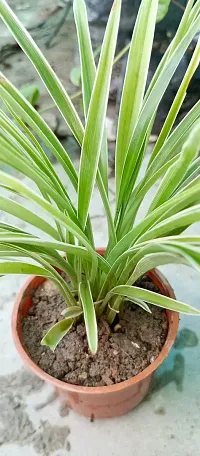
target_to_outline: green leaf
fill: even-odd
[[[73,320],[69,318],[60,321],[55,324],[46,334],[43,338],[41,342],[41,345],[47,346],[53,351],[55,350],[58,344],[69,331],[71,328],[73,324]]]
[[[81,82],[81,71],[80,67],[73,67],[70,73],[70,79],[73,85],[79,87]]]
[[[157,16],[157,22],[159,22],[163,20],[166,15],[168,11],[171,0],[159,0]]]
[[[195,0],[188,0],[186,8],[186,10],[189,6],[189,11],[188,24],[190,25],[196,18],[199,13],[200,8],[200,4],[199,0],[198,0],[195,2]],[[195,3],[195,4],[193,7],[194,1]]]
[[[72,294],[68,284],[63,278],[55,269],[51,264],[51,262],[52,258],[47,256],[47,260],[37,253],[29,250],[28,251],[20,246],[20,247],[15,245],[15,250],[24,255],[27,256],[42,265],[45,269],[45,270],[49,272],[49,276],[54,283],[56,284],[64,298],[70,307],[76,305],[76,302]],[[53,258],[55,257],[58,262],[58,266],[62,268],[64,260],[59,255],[55,253],[53,256]],[[13,246],[8,244],[8,248],[13,248]],[[50,254],[52,253],[51,251]],[[56,261],[55,264],[56,266]]]
[[[11,112],[15,119],[23,129],[30,139],[28,139],[26,135],[18,128],[16,124],[9,119],[5,114],[0,111],[0,115],[1,125],[9,136],[9,138],[12,138],[11,141],[13,143],[12,139],[22,146],[23,150],[21,153],[27,154],[28,157],[32,158],[34,162],[51,180],[55,187],[58,191],[63,193],[66,198],[70,199],[65,188],[61,182],[52,165],[42,148],[37,141],[26,125],[17,117],[10,107]]]
[[[25,98],[29,101],[32,106],[35,106],[39,100],[40,92],[38,87],[32,84],[30,84],[21,88],[20,91]]]
[[[193,267],[196,271],[200,271],[200,236],[177,236],[193,223],[200,220],[200,193],[199,158],[195,159],[200,138],[198,130],[190,136],[192,129],[200,118],[200,101],[195,105],[176,128],[172,130],[192,76],[198,64],[200,52],[200,41],[197,45],[160,135],[147,168],[139,181],[141,167],[147,163],[143,159],[148,149],[148,143],[159,104],[183,56],[195,34],[199,33],[200,21],[200,0],[188,0],[178,31],[161,61],[149,87],[144,94],[159,0],[142,0],[132,40],[121,54],[130,49],[120,112],[117,149],[119,153],[119,161],[117,165],[117,200],[116,216],[114,222],[108,194],[108,161],[105,123],[112,67],[118,56],[114,59],[121,5],[121,0],[115,0],[108,22],[97,71],[93,55],[86,10],[84,0],[74,0],[74,12],[79,44],[84,112],[86,123],[85,130],[64,88],[37,47],[6,4],[5,0],[0,1],[0,13],[37,69],[82,148],[79,177],[69,156],[58,140],[31,104],[31,99],[28,95],[24,96],[0,73],[0,95],[5,106],[10,112],[14,120],[0,112],[1,133],[0,138],[0,161],[19,171],[33,181],[29,189],[21,179],[0,171],[0,185],[3,194],[0,198],[0,209],[27,222],[44,233],[43,239],[14,228],[11,224],[0,223],[0,263],[3,271],[37,271],[55,283],[69,307],[64,310],[65,319],[49,331],[52,338],[46,340],[53,349],[71,326],[74,320],[85,319],[88,342],[92,353],[97,353],[97,320],[104,311],[111,324],[126,297],[150,313],[148,302],[170,308],[175,305],[185,312],[198,312],[184,304],[164,299],[147,291],[132,286],[133,281],[155,266],[172,262],[182,263]],[[89,214],[90,202],[96,180],[107,217],[109,238],[104,259],[95,251]],[[78,210],[71,200],[71,187],[67,192],[68,184],[65,176],[62,184],[39,142],[45,144],[61,164],[78,195],[75,200]],[[149,190],[161,176],[162,182],[151,206],[151,212],[135,223],[138,208]],[[26,198],[25,204],[34,206],[33,212],[14,200],[3,197],[5,191],[13,192],[19,199]],[[162,0],[159,4],[159,14],[164,14],[170,2]],[[59,273],[60,269],[68,275],[69,283]],[[28,258],[38,266],[27,264]],[[80,76],[75,71],[71,77]],[[37,209],[41,215],[36,217]],[[67,259],[62,258],[63,252]]]
[[[83,308],[84,318],[85,323],[88,342],[89,347],[92,353],[96,354],[98,346],[97,322],[96,319],[95,309],[93,301],[89,282],[81,282],[79,285],[79,292]]]
[[[200,180],[195,186],[188,190],[181,192],[172,198],[147,216],[137,224],[120,240],[109,254],[106,260],[111,264],[119,258],[133,243],[141,241],[140,237],[144,232],[144,237],[146,232],[150,229],[150,227],[157,223],[159,219],[164,220],[166,219],[166,213],[169,217],[196,203],[200,197]],[[193,223],[192,218],[190,223],[189,216],[188,218],[188,225]]]
[[[81,65],[81,74],[83,97],[84,109],[85,117],[87,120],[87,116],[90,102],[96,75],[96,68],[92,46],[90,36],[86,6],[84,0],[74,0],[73,6],[74,8],[74,16],[77,30],[79,46],[79,50]],[[107,144],[106,131],[104,127],[104,132],[101,149],[99,160],[99,171],[101,180],[102,180],[106,195],[108,194],[108,155]],[[99,183],[98,174],[97,176],[97,182],[101,190],[101,185]],[[102,199],[104,200],[101,192]]]
[[[134,190],[130,198],[129,203],[127,207],[127,210],[122,221],[120,230],[118,233],[119,240],[124,235],[131,230],[134,221],[138,210],[145,196],[149,190],[158,180],[179,158],[179,153],[177,155],[160,167],[156,172],[151,174],[148,179],[144,177],[138,186]]]
[[[156,208],[161,205],[170,198],[179,183],[181,182],[185,175],[191,162],[195,159],[199,151],[200,147],[200,122],[198,122],[190,134],[186,142],[183,147],[179,157],[170,167],[167,171],[161,182],[149,208],[149,212],[153,211]]]
[[[178,113],[182,105],[187,93],[187,89],[194,74],[199,64],[200,58],[200,38],[197,43],[196,47],[184,76],[178,91],[175,97],[169,112],[163,126],[160,134],[153,151],[149,161],[149,165],[153,161],[156,156],[164,143],[171,130],[173,126]]]
[[[194,23],[193,23],[172,55],[169,59],[166,66],[164,67],[143,107],[138,123],[131,140],[125,163],[122,177],[117,212],[117,214],[123,203],[123,207],[127,205],[130,195],[139,173],[140,167],[136,167],[138,160],[141,166],[141,155],[144,153],[143,148],[143,142],[152,118],[156,111],[164,93],[179,63],[192,39],[200,28],[200,17],[198,17]]]
[[[47,222],[45,220],[29,210],[22,205],[14,201],[3,196],[0,196],[0,208],[1,210],[14,216],[21,220],[26,221],[24,222],[29,223],[45,233],[49,234],[52,237],[58,240],[59,240],[59,237],[57,231]],[[0,177],[0,181],[1,183],[1,179]]]
[[[143,300],[136,298],[128,298],[129,302],[132,302],[140,307],[144,310],[151,314],[152,313],[149,307]]]
[[[176,49],[182,39],[189,29],[191,25],[197,17],[199,13],[200,9],[198,0],[196,3],[196,9],[194,5],[193,9],[193,5],[195,0],[188,0],[186,6],[176,33],[167,50],[163,56],[156,70],[149,86],[145,95],[145,100],[143,101],[146,101],[150,94],[157,80],[163,69],[167,64],[168,60]],[[196,11],[196,14],[193,12],[194,8]]]
[[[42,198],[36,193],[31,190],[18,179],[14,178],[14,177],[0,171],[0,182],[10,186],[19,193],[23,196],[26,197],[41,207],[52,217],[71,232],[83,245],[87,248],[91,255],[92,265],[91,273],[92,281],[95,279],[98,265],[98,259],[96,253],[90,244],[87,237],[82,231],[69,217],[65,215],[51,204],[43,198]]]
[[[126,283],[132,285],[137,279],[148,271],[157,266],[164,264],[177,263],[187,264],[188,265],[199,271],[199,266],[195,263],[194,263],[192,255],[186,254],[181,249],[184,243],[188,243],[187,247],[196,248],[200,243],[200,236],[169,236],[162,238],[154,239],[138,244],[127,250],[120,256],[117,259],[110,270],[105,282],[110,281],[111,272],[115,272],[118,280],[118,284],[122,284]],[[116,269],[119,264],[124,265],[120,270],[119,267],[116,273]],[[105,292],[107,292],[109,288],[105,288],[105,284],[104,285]],[[177,246],[181,248],[179,250],[175,248]],[[111,288],[112,284],[108,282]]]
[[[41,154],[38,150],[12,121],[0,111],[0,120],[2,128],[2,136],[4,139],[4,145],[5,141],[9,141],[9,144],[14,147],[14,149],[19,151],[19,160],[24,156],[23,160],[30,161],[32,167],[34,163],[34,165],[39,168],[38,170],[39,174],[41,170],[50,180],[50,184],[60,193],[69,200],[69,197],[66,191],[59,178],[56,174],[51,164],[46,157],[44,158],[45,153]],[[7,153],[5,158],[3,156],[5,163],[6,161]]]
[[[70,218],[65,215],[51,204],[43,198],[38,194],[30,189],[18,179],[1,171],[0,172],[0,182],[9,186],[15,190],[15,191],[37,204],[50,214],[52,218],[58,219],[62,219],[64,224],[65,224],[64,220],[65,221],[69,220],[69,225],[71,222],[76,232],[80,234],[82,240],[84,244],[85,240],[87,243],[87,239],[83,232],[78,228],[76,224],[71,221],[70,223]]]
[[[139,238],[137,242],[143,242],[147,240],[169,234],[178,228],[183,228],[191,225],[196,222],[200,221],[200,204],[198,204],[190,208],[186,209],[164,220],[156,225],[150,229],[143,235]]]
[[[82,0],[74,0],[74,13],[78,36],[79,44],[79,48],[81,63],[82,84],[85,118],[87,118],[88,110],[96,75],[96,69],[90,36],[85,2]],[[107,142],[105,128],[104,132],[101,149],[99,160],[99,165],[97,173],[97,183],[104,206],[107,218],[109,234],[109,238],[111,239],[112,245],[116,242],[116,238],[112,216],[108,199],[108,161]]]
[[[169,248],[169,252],[162,244],[149,241],[135,246],[131,248],[127,251],[127,255],[128,259],[126,266],[122,270],[121,274],[118,280],[118,285],[126,283],[126,284],[131,285],[141,276],[147,272],[155,267],[163,264],[178,263],[184,263],[183,259],[176,252],[172,252]]]
[[[52,280],[56,285],[61,293],[68,304],[74,305],[75,301],[66,282],[63,279],[50,264],[46,261],[41,256],[29,251],[28,252],[24,249],[20,247],[15,246],[15,251],[13,254],[13,247],[8,244],[4,244],[6,245],[2,247],[7,249],[8,253],[10,249],[10,255],[9,255],[2,250],[0,256],[11,256],[25,257],[32,258],[43,266],[44,266],[44,269],[34,265],[30,265],[26,263],[18,262],[17,263],[11,262],[4,262],[0,264],[0,270],[4,274],[34,274],[48,278]]]
[[[195,183],[196,179],[200,174],[200,157],[197,158],[197,159],[193,161],[189,167],[183,179],[180,184],[176,187],[174,194],[176,194],[187,188],[194,183]]]
[[[74,270],[67,261],[54,250],[46,247],[42,241],[39,246],[26,242],[27,238],[23,237],[23,242],[18,242],[15,238],[11,233],[6,233],[6,236],[1,236],[0,242],[0,246],[1,258],[3,251],[3,256],[10,256],[8,257],[17,256],[20,258],[32,258],[44,266],[49,271],[48,264],[44,263],[44,259],[48,263],[52,265],[56,268],[66,273],[75,287],[77,284],[76,275]],[[69,286],[65,283],[63,283],[62,279],[56,274],[55,278],[55,271],[51,270],[52,280],[55,281],[57,286],[59,287],[58,283],[62,282],[62,295],[63,293],[63,284],[65,289]],[[68,293],[64,292],[64,296],[69,304],[73,298],[68,287]]]
[[[3,20],[20,46],[32,63],[36,69],[44,83],[51,96],[73,133],[79,143],[82,144],[83,136],[84,132],[83,127],[76,111],[67,93],[52,68],[43,55],[29,34],[17,18],[6,2],[1,0],[0,7],[0,14]]]
[[[61,314],[62,315],[66,318],[76,318],[82,314],[83,312],[82,308],[78,307],[79,306],[75,306],[73,307],[67,308],[62,311]]]
[[[112,70],[115,49],[116,45],[120,14],[121,0],[115,0],[108,22],[103,43],[96,77],[91,99],[87,119],[84,138],[82,147],[79,178],[78,195],[78,218],[81,223],[81,227],[85,228],[90,203],[95,181],[101,148],[104,129],[105,118],[109,93],[109,88]]]
[[[7,80],[0,71],[0,95],[3,101],[6,102],[6,106],[10,107],[11,106],[15,113],[29,125],[32,129],[45,144],[61,164],[63,168],[66,172],[76,190],[77,188],[78,178],[73,164],[71,160],[62,145],[48,126],[39,114],[14,86]]]
[[[151,222],[147,225],[149,226],[145,225],[145,230],[140,230],[140,234],[145,232],[152,228],[162,221],[166,220],[173,215],[180,213],[184,209],[194,206],[198,203],[200,196],[200,175],[184,189],[175,195],[170,199],[160,206],[147,216],[145,220],[149,220]],[[147,219],[152,213],[152,218]]]
[[[111,289],[110,295],[115,294],[128,297],[133,298],[141,299],[151,304],[167,309],[192,315],[200,315],[200,310],[196,309],[193,307],[176,300],[156,293],[151,291],[142,289],[142,288],[123,285]]]
[[[171,236],[160,238],[159,237],[159,242],[165,242],[165,241],[170,243],[173,242],[177,242],[182,244],[183,243],[190,243],[195,245],[199,245],[200,241],[200,236],[184,235],[180,235],[176,236]],[[158,241],[158,239],[153,240],[155,241],[150,241],[157,243]]]
[[[200,254],[199,245],[191,245],[186,242],[185,242],[181,244],[179,241],[175,242],[171,242],[170,238],[169,237],[169,241],[164,241],[163,248],[164,249],[168,251],[172,250],[171,251],[183,257],[184,259],[186,264],[187,264],[197,271],[199,274],[200,272]]]
[[[178,255],[171,253],[172,254],[164,252],[162,253],[154,253],[147,255],[146,255],[139,261],[134,270],[128,282],[131,284],[135,282],[136,280],[147,272],[154,268],[158,266],[169,264],[177,263],[181,263],[182,262]]]
[[[90,36],[85,2],[82,0],[74,0],[74,14],[78,37],[81,66],[83,97],[85,117],[87,120],[87,116],[96,74],[96,69]],[[110,244],[112,245],[116,243],[116,238],[112,216],[108,198],[108,156],[106,132],[105,127],[102,142],[98,168],[96,179],[97,183],[104,206],[107,218]]]
[[[96,67],[92,47],[90,36],[86,6],[84,0],[74,0],[73,4],[74,14],[78,38],[79,45],[79,49],[81,68],[83,96],[84,108],[85,116],[86,118],[90,102],[92,92],[96,75]]]
[[[0,274],[22,274],[37,275],[43,277],[45,277],[51,279],[52,275],[46,270],[45,269],[35,265],[30,264],[17,261],[16,263],[6,261],[8,262],[0,262]]]
[[[120,188],[120,184],[122,177],[122,173],[129,145],[138,120],[141,109],[146,83],[153,41],[158,4],[158,0],[143,0],[141,4],[134,28],[128,59],[120,109],[118,128],[116,150],[116,194],[118,198]]]
[[[91,261],[91,257],[85,247],[78,246],[58,241],[48,241],[44,239],[40,239],[29,234],[19,230],[19,234],[15,233],[15,227],[10,227],[14,230],[9,233],[5,231],[2,233],[0,232],[0,242],[7,242],[18,245],[23,244],[27,246],[43,247],[45,249],[55,249],[60,251],[64,251],[65,253],[85,259]],[[97,254],[98,261],[99,267],[104,273],[108,274],[110,267],[109,265],[103,257]],[[8,227],[10,225],[3,224]],[[0,223],[0,230],[2,225]],[[5,206],[7,204],[5,201]]]
[[[15,227],[15,226],[4,222],[0,222],[0,231],[3,232],[1,231],[5,232],[5,231],[16,233],[22,235],[29,235],[29,233],[17,227]]]
[[[146,180],[165,163],[172,157],[176,154],[178,150],[182,147],[195,123],[200,117],[200,101],[198,101],[184,118],[174,130],[171,134],[167,139],[153,161],[149,160],[149,166],[145,175]]]
[[[7,242],[19,244],[23,244],[32,245],[34,246],[43,247],[47,249],[55,249],[60,251],[64,251],[68,254],[79,256],[84,259],[89,260],[90,260],[90,256],[88,252],[84,247],[68,244],[63,242],[55,241],[51,241],[44,239],[40,239],[32,235],[28,234],[27,235],[20,233],[18,234],[14,232],[0,232],[0,242]]]
[[[110,204],[108,198],[103,182],[101,175],[99,171],[97,171],[97,180],[99,191],[101,195],[104,206],[105,211],[106,213],[108,225],[109,239],[110,243],[110,247],[114,247],[114,246],[117,242],[116,234],[113,221]]]
[[[5,163],[9,165],[34,181],[43,195],[51,197],[58,207],[66,210],[66,211],[73,221],[79,225],[76,215],[75,210],[72,205],[68,198],[64,198],[59,192],[52,187],[52,183],[50,179],[40,170],[38,166],[34,166],[34,163],[27,159],[23,152],[22,147],[18,144],[7,142],[8,140],[8,134],[3,135],[3,130],[0,139],[0,160]]]

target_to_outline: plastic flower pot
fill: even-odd
[[[159,355],[153,363],[137,375],[123,382],[109,386],[97,387],[86,387],[69,384],[54,378],[46,373],[32,361],[23,344],[21,326],[22,317],[26,316],[27,311],[32,302],[32,297],[35,291],[46,279],[35,276],[27,280],[17,296],[13,310],[12,321],[12,330],[14,342],[19,353],[26,365],[37,375],[55,388],[59,396],[63,398],[67,407],[82,415],[97,418],[104,418],[120,416],[128,412],[134,408],[143,400],[150,390],[154,374],[159,365],[164,361],[173,345],[178,331],[179,315],[173,311],[166,311],[168,322],[168,334],[164,345]],[[152,270],[147,274],[163,295],[170,297],[175,298],[173,290],[164,276],[158,270]],[[104,249],[98,249],[98,253],[104,255]]]

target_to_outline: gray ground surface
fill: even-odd
[[[55,71],[70,94],[72,94],[78,90],[70,81],[70,72],[74,65],[75,60],[74,53],[77,41],[75,27],[72,21],[72,14],[70,14],[67,21],[53,41],[50,49],[46,48],[46,43],[63,13],[63,9],[58,9],[58,0],[10,0],[8,3],[21,21],[31,34]],[[41,108],[52,102],[37,73],[27,58],[16,44],[9,31],[0,19],[0,69],[9,80],[16,85],[18,89],[27,85],[32,84],[38,86],[40,93],[40,99],[39,103]]]

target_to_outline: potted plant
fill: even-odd
[[[99,417],[121,415],[137,405],[148,392],[154,371],[167,355],[175,339],[178,327],[178,312],[199,315],[200,311],[175,299],[173,292],[168,283],[154,268],[169,263],[183,263],[200,271],[200,236],[184,235],[184,229],[200,219],[200,160],[198,156],[200,145],[200,101],[174,129],[174,124],[185,96],[189,82],[200,60],[200,40],[197,45],[152,153],[143,177],[139,175],[159,104],[180,61],[200,27],[200,2],[188,1],[179,27],[148,88],[145,92],[148,69],[158,11],[158,0],[142,0],[137,18],[130,47],[119,116],[116,146],[116,209],[113,217],[109,201],[107,140],[104,126],[120,16],[121,0],[115,0],[108,21],[97,70],[94,61],[84,0],[74,0],[74,13],[79,42],[85,126],[81,121],[66,91],[45,58],[5,1],[0,0],[0,14],[16,40],[32,62],[57,106],[81,147],[80,169],[78,175],[66,151],[38,113],[16,88],[1,73],[0,84],[0,96],[12,118],[1,110],[0,160],[31,179],[37,187],[36,191],[26,186],[22,180],[0,170],[0,184],[3,189],[16,193],[25,199],[24,205],[1,194],[0,209],[39,229],[42,233],[40,237],[6,223],[0,223],[0,274],[33,274],[18,295],[13,312],[13,334],[16,345],[23,359],[36,374],[54,385],[70,407],[85,415]],[[108,226],[108,243],[105,250],[95,250],[89,212],[90,202],[96,181],[104,205]],[[73,203],[66,188],[55,171],[37,138],[41,139],[60,163],[77,193],[77,209]],[[138,210],[149,189],[159,180],[159,185],[145,217],[139,221],[135,220]],[[35,205],[35,212],[26,207],[26,200]],[[37,215],[37,207],[44,211],[44,217]]]

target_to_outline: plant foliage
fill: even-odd
[[[83,124],[65,89],[39,49],[5,1],[0,0],[0,15],[22,49],[35,67],[51,96],[81,147],[80,168],[77,174],[69,155],[29,101],[1,73],[0,78],[0,96],[6,108],[1,111],[0,161],[18,171],[35,184],[27,187],[20,179],[0,170],[0,184],[2,191],[0,198],[0,209],[39,230],[38,236],[28,232],[6,223],[0,223],[0,274],[37,274],[53,281],[65,298],[66,306],[62,320],[49,330],[41,342],[53,350],[77,320],[84,318],[90,351],[96,353],[98,345],[98,318],[104,313],[111,325],[127,298],[147,311],[151,311],[147,303],[188,314],[200,314],[198,310],[186,304],[134,286],[137,279],[153,267],[170,263],[183,263],[200,272],[200,236],[188,236],[183,233],[187,227],[200,220],[200,161],[198,157],[200,146],[200,101],[196,104],[179,124],[174,125],[180,109],[187,92],[187,88],[200,60],[200,41],[198,41],[185,75],[164,124],[142,179],[140,173],[159,104],[183,56],[194,37],[200,31],[200,1],[189,0],[177,32],[163,57],[147,90],[146,85],[156,23],[167,11],[169,1],[142,0],[132,36],[120,108],[116,149],[116,209],[113,217],[110,206],[108,188],[108,162],[105,120],[120,17],[121,0],[115,0],[108,21],[97,68],[94,60],[84,0],[74,0],[74,12],[80,52],[82,90],[85,119]],[[104,259],[95,250],[90,219],[90,204],[95,183],[97,183],[107,218],[109,237]],[[77,207],[73,202],[65,186],[51,164],[38,140],[43,142],[60,163],[66,176],[65,182],[71,182],[77,194]],[[155,183],[159,184],[145,217],[136,222],[137,213],[147,193]],[[15,193],[24,199],[23,205],[5,195],[7,191]],[[56,270],[63,270],[70,279],[67,283]],[[44,211],[44,217],[37,216],[37,207]],[[26,208],[26,200],[31,204]]]

